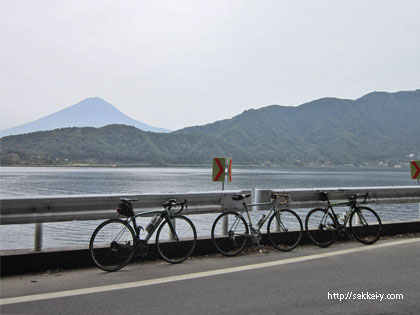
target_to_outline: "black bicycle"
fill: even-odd
[[[166,261],[170,263],[180,263],[188,258],[192,253],[195,247],[197,238],[196,228],[190,219],[180,214],[183,209],[187,207],[187,200],[178,203],[176,199],[170,199],[163,204],[163,210],[159,211],[147,211],[136,214],[134,214],[132,203],[138,199],[121,199],[121,203],[118,205],[117,212],[127,218],[123,219],[111,219],[102,223],[96,228],[91,237],[89,247],[92,259],[99,268],[106,271],[116,271],[127,265],[134,255],[144,258],[148,252],[148,243],[156,229],[156,247],[161,257]],[[143,217],[148,217],[154,214],[149,223],[145,228],[141,225],[137,225],[136,218]],[[174,212],[175,206],[181,206],[180,211]],[[143,239],[142,230],[146,234]]]
[[[374,244],[380,237],[382,229],[382,224],[379,216],[372,208],[359,205],[367,202],[367,199],[370,199],[368,193],[359,195],[353,195],[347,202],[331,203],[327,192],[319,192],[319,200],[327,202],[326,207],[312,209],[307,215],[305,221],[305,228],[309,237],[313,243],[321,247],[328,247],[334,242],[338,234],[345,235],[351,238],[353,236],[362,243],[367,244]],[[333,206],[344,205],[350,207],[339,218],[334,211]],[[349,223],[349,229],[347,229],[347,223]],[[356,201],[361,198],[361,202]]]

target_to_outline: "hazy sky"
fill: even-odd
[[[207,123],[234,116],[249,108],[258,108],[272,104],[293,106],[326,96],[354,99],[376,90],[393,92],[420,88],[420,1],[352,0],[347,1],[219,0],[115,1],[59,0],[0,0],[1,70],[0,78],[1,106],[0,130],[34,120],[72,105],[87,97],[97,96],[106,100],[131,117],[151,125],[175,130],[187,126]]]

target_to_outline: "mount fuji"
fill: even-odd
[[[43,131],[69,127],[101,127],[112,124],[119,124],[130,125],[142,130],[161,133],[167,133],[172,131],[162,128],[154,127],[133,119],[124,114],[111,104],[98,97],[88,98],[80,102],[55,113],[49,115],[34,121],[12,128],[0,131],[0,137],[19,134],[29,133],[39,131]]]

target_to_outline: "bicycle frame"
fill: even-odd
[[[367,222],[366,221],[362,215],[356,210],[360,207],[356,200],[349,201],[336,203],[331,203],[328,199],[327,201],[327,205],[323,208],[327,210],[324,215],[322,219],[323,222],[325,223],[328,217],[328,213],[330,213],[330,209],[332,214],[332,215],[338,228],[344,228],[346,227],[348,222],[349,222],[350,216],[352,212],[357,212],[358,220]],[[345,205],[349,208],[343,213],[345,214],[343,223],[340,223],[337,215],[335,211],[334,210],[334,206]]]
[[[269,202],[265,203],[259,203],[249,204],[243,203],[243,207],[240,212],[241,216],[243,213],[244,212],[246,212],[248,220],[248,225],[251,231],[253,230],[260,231],[262,227],[268,219],[273,212],[276,211],[275,202]],[[270,205],[271,207],[268,214],[265,216],[260,226],[257,226],[257,229],[255,229],[252,223],[252,220],[249,213],[248,207],[265,206],[267,205]]]
[[[248,220],[247,224],[251,232],[254,231],[260,232],[265,223],[271,216],[272,212],[277,212],[276,199],[272,200],[273,201],[262,203],[253,203],[249,204],[243,203],[243,207],[240,211],[239,213],[243,216],[243,212],[246,212]],[[252,220],[249,213],[248,207],[256,207],[258,206],[271,206],[269,210],[269,212],[264,218],[260,225],[255,229],[252,223]],[[277,213],[279,217],[278,216],[278,221],[281,225],[281,218],[279,214],[280,213]],[[286,199],[286,202],[280,202],[279,206],[280,205],[288,203],[288,199]]]
[[[150,239],[154,233],[163,221],[163,220],[167,219],[171,232],[173,238],[178,241],[179,239],[177,234],[176,229],[171,218],[172,216],[170,210],[161,210],[157,211],[155,210],[142,212],[135,215],[127,219],[127,224],[131,224],[134,228],[137,240],[140,240],[140,231],[142,227],[138,226],[137,227],[136,218],[141,217],[147,215],[157,214],[159,216],[156,222],[155,222],[146,236],[144,240],[147,243]]]

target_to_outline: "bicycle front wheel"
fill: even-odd
[[[249,237],[248,227],[244,218],[239,214],[232,211],[223,213],[217,217],[212,227],[211,236],[214,244],[217,250],[221,253],[226,256],[234,256],[238,254],[242,251],[245,246],[248,235]]]
[[[382,226],[380,218],[376,212],[372,209],[367,207],[358,207],[351,213],[349,225],[352,232],[356,239],[362,243],[367,244],[372,244],[376,242],[380,237],[382,229]]]
[[[90,240],[89,247],[91,256],[95,264],[101,269],[105,271],[116,271],[126,266],[134,254],[135,234],[133,230],[129,224],[119,219],[112,219],[104,222],[95,229]]]
[[[197,239],[197,235],[195,227],[191,220],[183,216],[175,216],[171,222],[175,230],[176,237],[172,232],[168,218],[160,225],[156,235],[156,243],[158,252],[164,260],[170,263],[180,263],[186,260],[192,253],[195,247]]]
[[[289,209],[282,209],[274,212],[269,221],[267,230],[269,238],[273,246],[282,251],[289,251],[297,247],[301,239],[303,229],[302,222],[299,216],[293,211]]]
[[[325,209],[319,208],[315,208],[310,211],[307,215],[305,221],[305,227],[308,236],[312,242],[318,246],[323,247],[328,247],[335,241],[337,232],[337,223],[333,218],[332,214]]]

